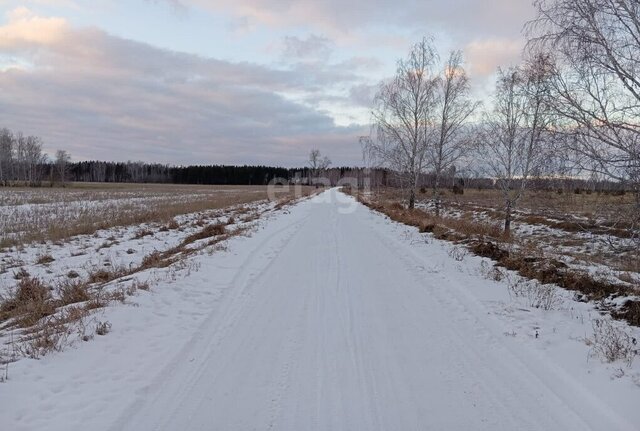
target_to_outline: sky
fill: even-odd
[[[534,15],[531,0],[67,0],[0,0],[0,127],[42,137],[46,151],[67,150],[74,160],[136,160],[174,164],[262,164],[292,167],[305,165],[310,149],[317,148],[339,166],[363,164],[358,137],[368,133],[371,102],[379,83],[393,75],[397,60],[406,56],[412,45],[424,36],[432,36],[442,58],[452,49],[463,50],[475,98],[485,100],[490,93],[496,69],[518,63],[524,42],[521,28]]]

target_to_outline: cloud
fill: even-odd
[[[311,34],[307,38],[303,39],[296,36],[285,36],[284,43],[283,56],[287,59],[296,61],[300,60],[305,61],[327,61],[331,55],[332,47],[332,43],[328,38]]]
[[[19,7],[6,13],[7,23],[0,27],[0,48],[17,48],[30,45],[51,45],[61,40],[68,29],[68,25],[65,19],[59,18],[44,18],[36,16],[27,7]]]
[[[471,41],[464,49],[470,74],[479,77],[486,77],[493,74],[499,66],[507,67],[519,63],[524,44],[521,39],[491,38]]]
[[[340,35],[344,36],[358,30],[380,25],[425,30],[438,26],[453,34],[491,36],[513,36],[519,33],[524,22],[532,17],[533,8],[530,0],[461,0],[446,2],[435,0],[353,0],[346,2],[341,0],[181,0],[181,5],[204,8],[217,12],[226,12],[269,27],[281,27],[304,26],[314,28],[322,33],[334,36]]]
[[[375,95],[380,85],[375,85],[359,84],[351,87],[349,95],[350,99],[357,105],[368,108],[372,106]]]
[[[280,32],[303,28],[311,34],[307,39],[295,37],[287,38],[285,52],[292,58],[296,53],[317,52],[317,58],[328,55],[328,46],[337,51],[365,52],[369,55],[385,56],[384,61],[389,64],[389,54],[395,57],[392,61],[405,55],[413,42],[425,35],[435,35],[440,45],[441,55],[446,56],[445,48],[463,49],[467,63],[467,68],[473,81],[485,81],[499,65],[507,65],[519,57],[523,42],[522,30],[525,23],[535,16],[531,0],[459,0],[447,2],[430,0],[324,0],[181,0],[185,7],[206,9],[218,14],[225,14],[233,20],[240,19],[254,31],[260,28]],[[315,34],[323,34],[317,40]]]
[[[331,116],[308,103],[300,104],[287,95],[319,92],[328,85],[338,83],[348,86],[358,80],[353,73],[335,69],[307,70],[301,66],[282,70],[250,63],[237,63],[160,49],[141,43],[115,37],[97,29],[70,27],[63,19],[38,17],[25,10],[14,10],[0,29],[0,56],[10,54],[30,63],[33,67],[0,69],[0,107],[2,126],[42,136],[48,150],[67,149],[78,159],[142,160],[175,163],[260,163],[292,165],[303,164],[310,146],[316,146],[336,159],[355,164],[360,158],[357,136],[363,131],[358,126],[338,127]]]

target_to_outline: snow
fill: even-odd
[[[144,257],[155,251],[164,251],[179,244],[188,236],[202,229],[198,222],[205,219],[208,223],[227,222],[230,216],[236,219],[235,227],[242,225],[242,221],[273,209],[276,203],[267,201],[258,201],[248,204],[237,205],[221,210],[209,210],[173,217],[180,229],[161,230],[163,223],[149,223],[138,225],[101,229],[91,235],[77,235],[66,240],[57,242],[33,243],[0,251],[0,295],[6,292],[15,283],[14,274],[24,267],[30,274],[50,284],[55,284],[67,278],[67,274],[71,271],[77,272],[79,276],[84,277],[93,270],[104,267],[114,268],[119,267],[130,268],[140,264]],[[55,259],[48,264],[37,264],[38,257],[46,255]],[[136,233],[142,230],[148,231],[152,234],[136,239]]]
[[[9,381],[0,384],[0,430],[174,430],[178,429],[379,430],[469,429],[480,430],[635,430],[640,420],[640,364],[602,363],[583,340],[591,336],[591,320],[600,317],[591,304],[573,302],[567,292],[557,310],[537,310],[510,296],[505,283],[485,279],[480,273],[484,259],[469,255],[451,258],[452,245],[385,218],[332,189],[293,207],[261,218],[257,229],[249,236],[230,239],[225,250],[193,256],[180,268],[156,270],[151,293],[139,292],[132,303],[105,308],[95,319],[113,324],[109,334],[40,360],[24,359],[9,365]]]

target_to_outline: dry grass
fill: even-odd
[[[50,255],[48,254],[44,254],[37,257],[36,264],[47,264],[52,262],[56,260]]]
[[[637,341],[631,335],[607,319],[596,319],[592,322],[594,334],[592,338],[588,340],[588,344],[592,346],[592,352],[603,360],[610,363],[620,360],[626,362],[629,367],[638,354]]]
[[[267,186],[209,186],[175,185],[107,184],[76,183],[67,188],[17,189],[6,190],[0,198],[0,248],[47,240],[56,241],[83,234],[93,234],[98,230],[112,227],[154,223],[165,224],[167,229],[178,229],[174,216],[214,209],[219,209],[268,199]],[[275,194],[279,198],[288,197],[293,198],[293,188],[289,192],[279,191]],[[309,194],[313,189],[303,188],[303,194]]]
[[[501,226],[498,222],[474,220],[471,212],[453,217],[437,217],[428,211],[420,209],[407,209],[398,199],[398,190],[383,190],[382,192],[366,198],[357,193],[353,192],[360,201],[371,208],[383,213],[396,221],[418,228],[420,232],[428,232],[433,234],[435,238],[466,245],[474,254],[492,259],[500,266],[516,272],[526,279],[533,281],[535,288],[517,289],[514,293],[525,292],[531,303],[543,308],[551,307],[555,296],[548,291],[545,285],[556,285],[568,290],[578,292],[590,300],[599,300],[620,296],[635,296],[639,291],[638,286],[628,283],[617,283],[606,277],[598,277],[584,271],[571,269],[564,263],[550,256],[546,256],[537,241],[506,236],[502,233]],[[640,326],[640,301],[629,299],[622,308],[609,310],[613,317],[624,320],[633,325]],[[479,196],[487,198],[485,205],[493,200],[496,205],[496,194],[492,191],[476,192],[465,198],[471,202]],[[565,208],[579,208],[584,202],[597,198],[592,195],[577,195],[573,205],[565,205]],[[620,196],[609,196],[605,198],[626,205],[630,197]],[[496,280],[503,279],[505,273],[496,268],[492,273]],[[543,197],[534,195],[529,204],[535,203],[539,204]],[[556,194],[546,193],[551,202],[556,202]],[[495,215],[498,211],[488,208],[488,212]],[[580,198],[584,198],[581,204],[576,203]],[[633,280],[627,273],[626,280]],[[638,266],[638,260],[630,259]],[[538,222],[531,217],[530,222]],[[548,220],[542,216],[535,216],[542,219]]]
[[[619,195],[599,193],[586,194],[564,193],[559,195],[556,191],[532,190],[527,192],[519,204],[520,209],[535,215],[557,217],[563,220],[569,213],[589,219],[599,216],[612,220],[618,220],[620,215],[628,213],[629,209],[633,207],[634,199],[632,194]],[[503,204],[500,191],[491,189],[486,190],[466,189],[463,195],[455,195],[449,192],[445,192],[443,200],[445,205],[452,205],[473,206],[494,209],[500,208]]]
[[[153,235],[153,231],[152,231],[148,228],[141,228],[136,231],[133,237],[133,239],[141,239],[147,236],[151,236]]]
[[[183,245],[195,242],[196,241],[215,236],[222,235],[226,234],[226,225],[222,223],[217,223],[215,224],[207,225],[197,232],[189,236],[183,241]]]
[[[35,325],[39,320],[54,313],[56,309],[56,305],[52,299],[50,286],[45,285],[40,279],[29,277],[23,277],[18,282],[16,288],[10,291],[6,298],[1,298],[0,307],[0,324],[12,320],[14,324],[21,327],[26,327]]]
[[[72,281],[66,281],[59,284],[57,288],[59,300],[65,305],[85,302],[92,298],[88,288],[87,283],[80,280],[74,280]]]
[[[19,351],[21,355],[37,358],[49,352],[62,350],[72,340],[78,339],[72,333],[79,333],[79,338],[87,341],[95,335],[106,335],[112,327],[108,322],[97,322],[93,330],[87,330],[86,320],[93,310],[105,307],[114,302],[123,302],[138,291],[149,291],[149,283],[133,279],[132,275],[153,268],[163,268],[177,262],[183,262],[186,257],[212,246],[217,250],[222,242],[234,236],[245,234],[252,226],[247,220],[258,218],[262,212],[251,210],[245,207],[238,210],[235,215],[242,214],[241,225],[235,225],[237,217],[229,216],[224,223],[208,221],[207,217],[201,216],[199,231],[185,237],[179,245],[164,251],[155,251],[144,257],[137,267],[121,267],[108,262],[103,266],[93,268],[84,279],[77,272],[70,269],[65,279],[54,286],[48,285],[40,279],[33,277],[23,268],[13,274],[17,285],[4,297],[0,297],[0,329],[15,331],[19,334]],[[276,206],[281,208],[293,202],[287,195],[280,199]],[[172,218],[164,226],[168,229],[179,229],[178,223]],[[139,237],[147,236],[150,230],[142,229],[138,231]],[[48,259],[38,259],[43,263]],[[113,242],[116,238],[108,238]]]
[[[461,240],[472,237],[487,238],[502,238],[502,232],[499,225],[494,223],[475,221],[469,218],[455,219],[457,218],[438,217],[428,211],[416,208],[412,209],[405,208],[400,202],[394,201],[386,201],[383,199],[377,199],[374,201],[361,199],[362,202],[374,209],[385,214],[394,220],[408,225],[417,227],[420,232],[426,232],[433,233],[436,238],[440,239]]]

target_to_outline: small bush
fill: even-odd
[[[107,334],[110,332],[112,325],[108,322],[99,322],[96,324],[96,328],[95,333],[98,335],[102,336]]]
[[[88,301],[90,299],[90,295],[87,289],[86,283],[79,281],[66,281],[58,285],[58,295],[63,305],[71,304]]]
[[[32,326],[38,322],[43,317],[53,314],[56,308],[52,300],[49,287],[38,278],[24,277],[19,282],[12,294],[2,300],[0,304],[0,321],[5,321],[11,319],[16,319],[16,324],[22,327]]]
[[[24,268],[20,268],[20,270],[16,272],[15,272],[13,277],[15,280],[19,280],[23,278],[27,278],[31,276],[30,275],[28,271]]]
[[[167,225],[166,227],[170,230],[174,230],[179,228],[179,224],[178,223],[175,219],[171,219]]]
[[[131,287],[137,290],[142,290],[146,291],[150,290],[150,284],[147,282],[143,282],[136,280]]]
[[[615,310],[611,313],[614,318],[626,320],[629,324],[640,327],[640,300],[637,299],[633,300],[629,299],[620,308],[619,310]]]
[[[449,250],[448,253],[449,256],[457,261],[463,261],[467,254],[468,254],[466,249],[456,246],[455,246]]]
[[[151,236],[154,234],[153,233],[150,229],[144,228],[137,230],[133,237],[133,239],[139,239],[143,238],[147,236]]]
[[[113,278],[111,272],[108,271],[104,269],[96,269],[89,274],[89,283],[105,283],[111,281]]]
[[[36,264],[48,264],[56,260],[49,254],[42,254],[44,255],[40,255],[37,257]]]
[[[226,228],[224,224],[220,223],[215,224],[206,226],[201,230],[189,236],[184,240],[183,244],[187,244],[203,239],[208,238],[213,236],[222,235],[226,233]]]
[[[621,328],[617,326],[609,319],[594,319],[592,323],[594,335],[592,339],[587,341],[591,344],[594,354],[609,363],[621,360],[630,366],[638,352],[636,346],[638,341]]]
[[[144,257],[140,266],[141,269],[158,268],[168,266],[168,264],[164,264],[165,260],[162,253],[155,251]]]
[[[546,284],[542,284],[536,280],[527,280],[520,278],[516,280],[508,282],[510,291],[514,296],[524,298],[528,306],[535,308],[539,308],[547,311],[555,308],[560,304],[560,299],[557,293],[557,289],[554,285]]]
[[[497,244],[490,242],[476,242],[471,245],[472,252],[479,256],[489,258],[493,260],[499,261],[509,256],[509,252],[500,248]]]

